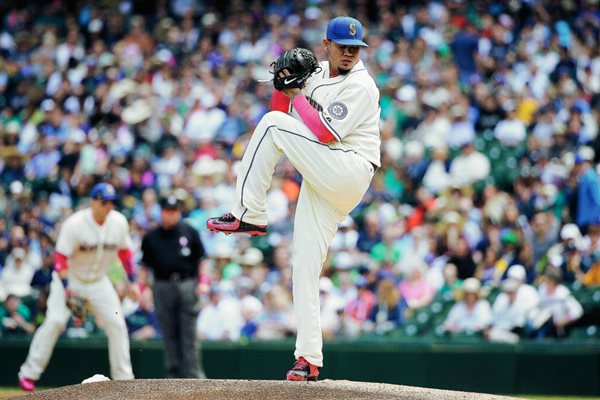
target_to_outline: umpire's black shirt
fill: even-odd
[[[180,222],[172,229],[167,230],[161,227],[154,228],[145,235],[142,241],[141,249],[143,253],[142,264],[149,268],[153,271],[155,279],[160,280],[179,280],[198,276],[198,264],[201,258],[206,254],[198,233],[195,229],[183,222]]]

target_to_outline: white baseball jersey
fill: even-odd
[[[84,282],[91,282],[100,279],[105,275],[110,264],[116,260],[118,249],[131,248],[131,239],[129,234],[128,223],[124,215],[112,209],[102,225],[97,224],[92,215],[92,209],[88,208],[75,213],[65,220],[62,226],[57,240],[56,251],[68,257],[68,275]]]
[[[329,64],[327,60],[320,63],[322,70],[309,78],[303,92],[312,106],[318,110],[321,121],[335,137],[337,141],[343,143],[345,147],[353,150],[375,165],[380,166],[380,144],[379,121],[380,117],[379,98],[379,91],[363,63],[360,59],[348,74],[329,78]],[[294,117],[300,118],[297,113],[293,112]]]
[[[115,289],[106,274],[108,267],[117,257],[118,250],[129,247],[131,241],[126,218],[119,212],[111,210],[103,225],[98,225],[93,218],[91,209],[87,208],[73,214],[64,221],[60,231],[55,250],[68,257],[69,290],[89,301],[92,312],[98,321],[102,321],[102,326],[108,338],[110,368],[113,379],[133,379],[127,327],[124,319],[120,300]],[[57,272],[53,272],[53,278],[51,282],[45,321],[35,332],[28,355],[19,372],[19,377],[38,380],[47,366],[58,338],[67,324],[71,314],[65,303],[65,290]]]
[[[237,219],[257,225],[267,225],[267,196],[275,166],[283,153],[302,175],[303,179],[295,214],[292,255],[294,308],[297,324],[297,333],[295,357],[303,357],[313,365],[323,366],[321,325],[320,321],[319,276],[331,242],[340,224],[362,199],[372,180],[376,166],[380,166],[379,107],[379,94],[375,84],[360,60],[348,74],[329,78],[329,66],[327,62],[321,63],[323,70],[310,78],[303,92],[313,107],[318,110],[321,121],[337,139],[327,143],[321,143],[292,108],[289,115],[279,111],[268,112],[259,122],[244,153],[237,179],[235,200],[232,212]]]

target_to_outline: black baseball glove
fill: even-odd
[[[66,300],[67,308],[72,312],[74,316],[82,320],[84,320],[89,311],[88,306],[89,305],[87,300],[79,296],[72,294],[70,294]]]
[[[307,80],[312,74],[321,70],[318,61],[313,53],[309,50],[302,48],[293,48],[285,52],[272,64],[274,77],[273,78],[274,87],[279,91],[292,88],[303,88]],[[280,74],[285,68],[289,72],[289,76],[280,76]]]

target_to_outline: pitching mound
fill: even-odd
[[[79,400],[88,399],[92,400],[109,399],[119,400],[142,399],[196,400],[203,399],[219,400],[224,399],[262,400],[283,399],[372,399],[383,400],[387,399],[404,400],[475,400],[512,399],[508,397],[464,392],[440,390],[397,385],[348,381],[325,380],[318,382],[298,382],[251,380],[226,380],[208,379],[204,380],[162,379],[139,379],[128,381],[108,381],[74,385],[47,390],[18,398],[21,399],[44,399]]]

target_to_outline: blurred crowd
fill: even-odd
[[[399,2],[379,0],[285,2],[281,0],[213,2],[199,0],[119,1],[54,1],[26,1],[0,4],[0,314],[3,335],[33,332],[43,319],[56,235],[64,217],[86,204],[91,185],[107,180],[120,191],[119,209],[129,218],[138,260],[141,237],[160,220],[159,197],[173,193],[184,201],[187,221],[199,231],[209,256],[201,265],[198,337],[204,340],[253,340],[291,337],[295,331],[291,299],[290,241],[295,204],[302,179],[285,158],[278,164],[268,200],[269,234],[261,239],[213,234],[205,229],[206,218],[230,212],[239,160],[254,126],[267,111],[273,85],[258,82],[269,78],[270,65],[286,48],[307,47],[323,60],[322,38],[329,18],[348,14],[364,22],[368,47],[361,54],[381,91],[382,164],[364,201],[340,227],[322,271],[322,327],[326,338],[381,335],[400,330],[421,311],[438,305],[445,310],[433,331],[444,334],[475,333],[493,340],[568,336],[571,324],[598,325],[595,308],[580,304],[573,292],[600,284],[600,181],[597,169],[600,158],[600,7],[597,0],[466,1],[458,0]],[[143,296],[135,303],[120,289],[132,338],[145,339],[161,335],[153,313],[152,277],[139,273],[137,279]],[[95,331],[94,321],[72,321],[66,335],[86,336]],[[117,263],[111,275],[118,289],[124,276]]]

